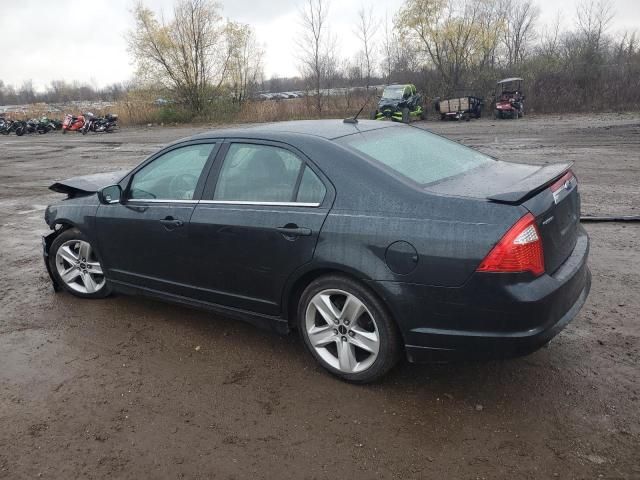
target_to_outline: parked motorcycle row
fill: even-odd
[[[111,133],[118,128],[117,120],[118,116],[114,114],[108,114],[103,117],[96,116],[89,112],[83,115],[74,116],[70,114],[66,114],[63,121],[51,119],[45,116],[39,119],[23,120],[13,120],[4,118],[0,118],[0,134],[8,135],[14,133],[18,136],[35,133],[44,134],[57,130],[61,130],[64,135],[68,131],[81,133],[84,135],[90,132],[101,133]]]

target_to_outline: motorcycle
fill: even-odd
[[[118,127],[117,123],[118,115],[114,114],[108,114],[104,117],[97,118],[92,120],[91,130],[97,133],[104,132],[108,133],[112,133]]]
[[[0,118],[0,134],[7,135],[10,133],[10,129],[13,122],[12,120],[3,118]]]
[[[26,131],[26,122],[20,121],[16,121],[8,119],[0,119],[0,134],[9,135],[10,133],[15,132],[17,136],[22,136]]]
[[[39,121],[40,125],[39,133],[47,133],[61,128],[61,122],[57,120],[50,119],[44,115]]]
[[[77,131],[83,133],[83,129],[86,123],[85,117],[84,115],[74,116],[70,114],[66,114],[63,121],[62,126],[62,132],[64,135],[68,131]]]
[[[114,114],[108,114],[104,117],[95,117],[92,113],[88,112],[85,116],[85,124],[81,131],[82,131],[83,135],[91,131],[97,133],[112,133],[117,127],[117,120],[118,116]]]
[[[31,119],[25,122],[25,133],[29,134],[36,133],[40,134],[44,134],[48,133],[51,129],[48,122],[44,121],[47,117],[42,117],[44,118],[39,120],[37,119]]]

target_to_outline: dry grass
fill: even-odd
[[[123,126],[153,124],[173,124],[189,122],[200,123],[253,123],[322,118],[342,118],[355,115],[361,107],[365,105],[360,118],[368,118],[376,103],[376,98],[363,95],[323,97],[321,113],[317,111],[315,97],[309,97],[281,100],[247,101],[240,107],[230,102],[221,102],[214,104],[206,114],[195,117],[188,112],[172,105],[158,106],[152,102],[144,100],[126,100],[104,105],[99,104],[85,105],[82,111],[77,105],[59,106],[60,112],[50,112],[50,106],[46,104],[32,104],[21,112],[7,114],[10,118],[17,119],[39,118],[43,116],[62,120],[66,112],[76,115],[89,111],[98,116],[102,116],[108,113],[116,113],[119,117],[119,123]]]

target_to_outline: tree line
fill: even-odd
[[[60,104],[76,101],[100,101],[113,102],[124,99],[132,87],[130,83],[115,83],[102,88],[79,82],[67,82],[63,80],[53,80],[41,91],[36,90],[31,80],[24,81],[20,86],[16,87],[5,83],[0,79],[0,105],[21,105],[37,103]]]
[[[76,100],[120,100],[146,91],[146,98],[166,98],[193,116],[205,117],[222,103],[240,106],[258,91],[304,90],[310,94],[307,104],[311,115],[323,115],[329,106],[328,90],[340,87],[362,87],[399,82],[413,83],[429,98],[469,94],[490,97],[497,79],[510,76],[522,76],[525,80],[528,109],[541,112],[608,110],[634,110],[640,107],[640,54],[636,32],[612,32],[613,8],[610,0],[582,0],[573,13],[546,26],[540,22],[540,11],[534,0],[406,0],[398,12],[383,16],[367,3],[353,12],[353,32],[360,49],[351,59],[341,55],[340,40],[330,29],[329,15],[331,6],[328,0],[304,0],[298,12],[298,25],[295,34],[295,56],[300,75],[292,78],[264,78],[264,50],[252,27],[224,18],[219,4],[212,0],[177,0],[171,18],[159,17],[140,1],[133,10],[136,27],[128,35],[129,51],[136,63],[136,77],[130,82],[99,89],[79,83],[52,82],[43,92],[36,92],[29,81],[17,88],[0,83],[0,104],[42,101],[54,103]]]

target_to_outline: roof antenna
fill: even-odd
[[[343,123],[350,124],[357,124],[358,122],[357,118],[363,110],[368,103],[370,99],[377,91],[377,87],[374,87],[372,93],[368,96],[367,97],[364,103],[360,109],[354,117],[346,118],[343,121]]]

